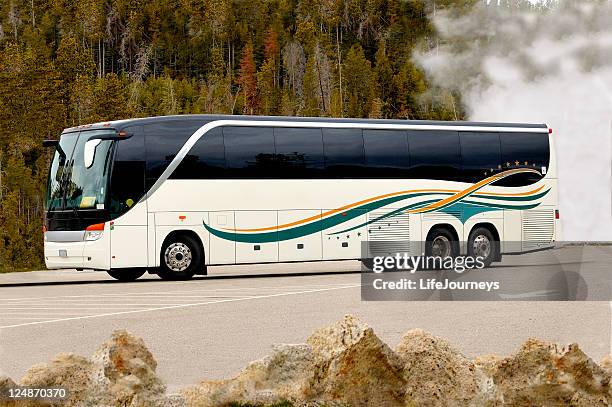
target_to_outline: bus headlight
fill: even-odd
[[[85,235],[85,241],[94,241],[99,239],[102,237],[104,229],[104,223],[101,223],[97,224],[91,225],[86,228]]]
[[[97,240],[102,237],[103,233],[103,231],[99,230],[92,230],[90,231],[86,231],[85,236],[85,240],[88,241],[93,241]]]

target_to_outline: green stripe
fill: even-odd
[[[215,229],[204,223],[204,227],[212,234],[223,239],[246,243],[264,243],[288,240],[300,237],[328,229],[351,220],[355,218],[371,211],[401,200],[424,195],[428,195],[428,193],[415,193],[386,198],[378,201],[368,203],[358,207],[306,224],[287,229],[269,232],[255,233],[240,233],[223,231]]]
[[[430,195],[453,195],[448,193],[424,192],[394,196],[368,203],[313,222],[287,229],[258,233],[245,233],[224,231],[215,229],[203,222],[204,227],[213,235],[226,240],[245,243],[265,243],[289,240],[329,229],[343,223],[347,222],[372,211],[396,202],[415,197]],[[507,209],[522,210],[537,207],[539,203],[524,205],[507,205],[490,202],[478,202],[464,199],[471,196],[483,186],[467,195],[435,209],[424,212],[443,211],[459,204],[465,204],[473,206],[482,207],[482,211],[501,209]],[[386,218],[394,216],[406,210],[419,208],[438,201],[434,199],[408,205],[372,220],[338,232],[330,233],[332,235],[348,232]],[[518,197],[482,196],[474,196],[471,198],[511,201],[533,201],[542,197],[548,193],[550,189],[535,195]],[[473,208],[468,212],[472,213],[468,218],[477,212]],[[460,219],[464,223],[467,219]]]
[[[461,203],[464,203],[479,206],[492,208],[505,209],[509,209],[520,210],[531,209],[537,207],[541,203],[537,203],[525,205],[505,205],[494,203],[485,203],[470,201],[465,201]]]
[[[529,201],[538,199],[546,195],[550,190],[550,189],[547,190],[534,195],[520,196],[490,196],[474,195],[473,198],[484,199],[498,200],[511,201]]]

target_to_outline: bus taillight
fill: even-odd
[[[86,230],[87,231],[97,231],[104,230],[104,223],[97,223],[99,224],[94,224],[87,227]]]
[[[555,211],[555,219],[558,219],[556,220],[560,219],[560,216],[559,211],[557,208]]]
[[[551,134],[553,133],[553,129],[552,128],[548,128],[548,133]]]

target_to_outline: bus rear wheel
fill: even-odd
[[[447,229],[443,227],[434,227],[429,233],[426,242],[426,249],[425,251],[427,256],[444,258],[449,257],[456,257],[458,254],[458,243],[452,233]]]
[[[145,269],[133,268],[127,268],[125,269],[118,269],[108,270],[107,272],[110,276],[119,281],[123,282],[127,282],[134,281],[140,277],[145,273]]]
[[[499,242],[494,237],[489,229],[482,227],[478,227],[471,232],[468,239],[468,254],[473,258],[480,257],[485,267],[489,267],[493,261],[499,257]]]
[[[159,277],[165,280],[186,280],[191,279],[196,272],[203,267],[203,255],[199,245],[192,237],[184,235],[176,235],[165,242],[161,250],[160,267],[158,271]]]
[[[437,262],[433,261],[432,267],[426,265],[426,268],[440,269],[443,262],[448,258],[456,258],[459,254],[459,247],[458,242],[452,232],[445,227],[434,227],[429,231],[425,244],[425,255],[429,258],[434,258],[441,259]]]

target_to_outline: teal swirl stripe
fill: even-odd
[[[265,243],[289,240],[324,231],[391,204],[413,198],[430,198],[395,209],[390,212],[352,227],[328,234],[335,235],[348,232],[384,219],[391,218],[407,211],[416,210],[442,201],[438,198],[431,200],[431,196],[446,196],[455,194],[444,192],[419,192],[388,197],[361,205],[343,212],[336,213],[324,218],[320,218],[308,223],[284,229],[261,232],[244,232],[228,230],[220,230],[203,223],[206,230],[215,236],[226,240],[244,243]],[[550,188],[543,192],[522,196],[474,195],[475,190],[453,202],[444,205],[435,210],[455,216],[463,223],[473,216],[480,213],[497,210],[523,210],[535,208],[539,205],[538,200],[550,192]],[[425,212],[433,212],[429,210]]]

